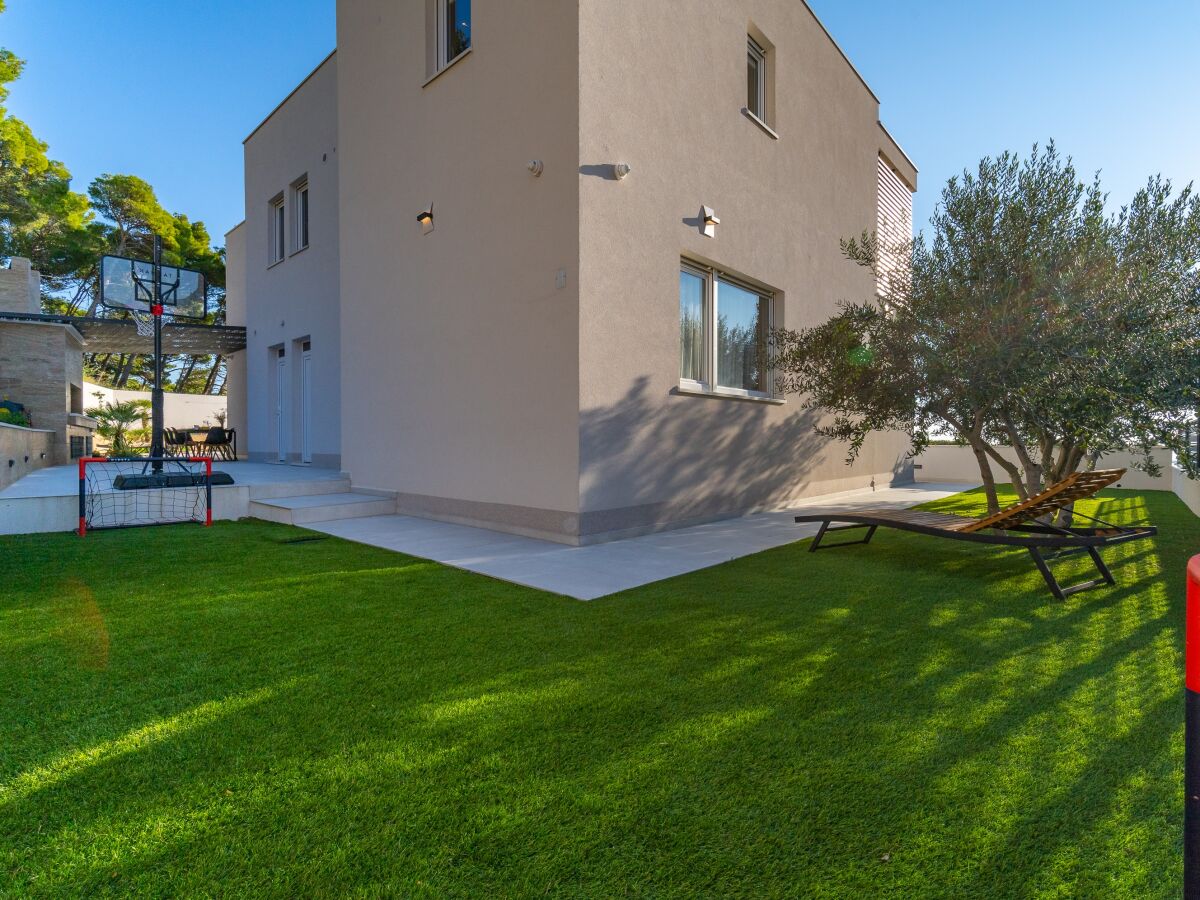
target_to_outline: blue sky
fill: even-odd
[[[814,9],[882,100],[882,119],[922,171],[915,221],[927,222],[944,180],[985,155],[1056,139],[1087,174],[1099,168],[1115,202],[1126,199],[1155,171],[1182,183],[1200,178],[1200,120],[1193,101],[1200,78],[1200,0],[1006,0],[1002,3],[979,0],[858,0],[810,0]],[[335,45],[334,0],[103,0],[8,0],[8,11],[0,16],[0,43],[27,60],[26,74],[14,87],[8,103],[72,170],[79,190],[102,171],[138,174],[152,183],[165,207],[205,221],[216,239],[241,219],[241,140]]]

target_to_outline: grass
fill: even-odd
[[[1112,550],[1119,584],[1054,602],[1024,554],[881,531],[871,546],[810,555],[805,541],[586,605],[388,552],[260,522],[0,540],[0,895],[369,895],[462,896],[1173,897],[1181,893],[1182,624],[1184,560],[1200,546],[1200,523],[1171,494],[1112,491],[1082,509],[1161,526],[1160,538]],[[982,497],[971,491],[936,506],[978,512]]]

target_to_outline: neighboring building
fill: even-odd
[[[72,325],[33,319],[41,314],[40,274],[31,268],[30,260],[17,257],[11,259],[7,268],[0,268],[0,399],[23,405],[32,428],[54,432],[48,465],[64,464],[75,458],[91,453],[95,420],[84,414],[85,405],[91,402],[84,398],[82,365],[83,337]],[[0,465],[15,466],[13,461],[0,459]]]
[[[879,122],[879,102],[805,4],[791,0],[694,0],[672,5],[670,17],[648,18],[636,0],[349,1],[338,3],[339,48],[246,141],[246,222],[229,235],[230,323],[248,326],[246,357],[231,364],[230,383],[243,373],[250,457],[340,465],[358,488],[395,494],[398,511],[580,543],[784,505],[801,497],[912,478],[902,436],[875,436],[850,468],[842,446],[813,435],[814,414],[774,393],[763,340],[770,327],[813,325],[835,312],[838,301],[872,295],[871,275],[842,259],[838,240],[875,227],[909,229],[917,171]]]

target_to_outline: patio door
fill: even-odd
[[[301,454],[301,462],[306,463],[312,463],[311,443],[312,399],[311,386],[311,345],[310,341],[303,341],[302,348],[300,370],[300,404],[301,426],[300,432]]]
[[[284,416],[286,389],[286,364],[285,349],[279,348],[276,363],[276,373],[274,414],[277,452],[277,461],[282,462],[286,461],[285,418]]]

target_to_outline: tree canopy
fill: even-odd
[[[1051,144],[1022,159],[1010,153],[982,160],[976,169],[949,180],[931,222],[931,240],[918,239],[902,247],[884,246],[874,233],[843,242],[845,257],[876,274],[877,297],[843,304],[838,314],[815,328],[777,331],[774,336],[779,384],[831,414],[819,431],[848,442],[852,460],[871,431],[905,431],[918,453],[935,434],[952,434],[974,450],[992,507],[998,506],[989,462],[1006,473],[1022,497],[1114,451],[1141,453],[1145,469],[1154,469],[1150,448],[1166,445],[1194,475],[1196,463],[1185,442],[1200,400],[1200,200],[1190,185],[1179,191],[1156,176],[1119,212],[1109,215],[1099,179],[1081,181],[1072,163]],[[908,266],[886,265],[900,253]],[[1001,451],[1011,446],[1016,464]]]

